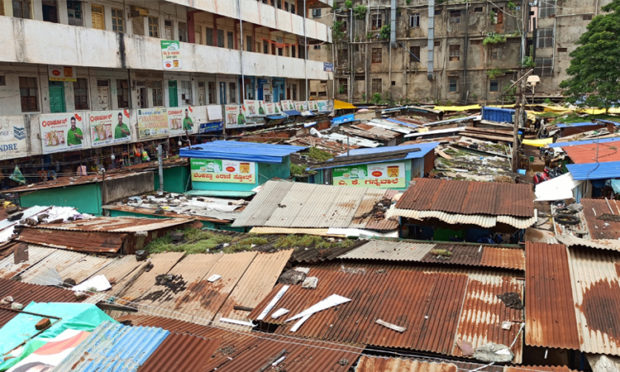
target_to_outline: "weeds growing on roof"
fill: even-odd
[[[280,249],[291,248],[306,248],[327,249],[339,247],[349,247],[353,245],[354,241],[347,239],[330,241],[319,236],[307,235],[289,235],[278,238],[274,245],[275,247]]]

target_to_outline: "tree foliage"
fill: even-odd
[[[594,17],[588,26],[586,31],[576,43],[580,46],[570,54],[572,58],[570,66],[566,72],[571,76],[560,84],[569,101],[583,103],[589,106],[600,107],[607,109],[620,101],[620,0],[614,0],[602,9],[607,13]]]

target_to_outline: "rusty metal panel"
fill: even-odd
[[[166,274],[185,254],[181,252],[167,252],[151,255],[150,260],[153,266],[150,270],[141,274],[128,288],[123,289],[121,293],[117,293],[116,296],[121,296],[126,301],[132,301],[138,299],[144,294],[148,292],[151,287],[155,284],[155,280],[158,275]]]
[[[525,251],[520,248],[508,248],[485,246],[484,245],[480,262],[480,266],[496,267],[520,270],[525,270]]]
[[[76,297],[73,291],[52,286],[48,286],[36,285],[12,280],[0,279],[0,298],[3,298],[7,296],[12,296],[16,302],[26,305],[32,301],[41,302],[76,302]]]
[[[449,363],[441,363],[420,361],[420,360],[396,358],[377,357],[362,355],[359,360],[355,370],[357,372],[376,372],[380,371],[385,372],[458,372],[458,368],[457,365]]]
[[[525,341],[527,345],[571,349],[579,349],[580,342],[576,322],[567,251],[565,245],[555,244],[534,243],[528,242],[526,246],[526,290],[525,294],[526,312]]]
[[[140,262],[136,259],[135,255],[128,255],[110,259],[110,264],[97,271],[92,273],[92,275],[104,275],[113,287],[133,272],[139,267],[146,264],[144,261]]]
[[[517,309],[506,306],[496,295],[508,293],[516,293],[522,301],[524,283],[520,280],[497,275],[483,273],[485,274],[470,274],[459,323],[456,339],[471,343],[474,348],[492,342],[509,346],[516,340],[512,350],[514,354],[513,363],[521,363],[523,354],[523,343],[519,342],[521,337],[520,329],[524,321],[524,314],[522,309]],[[453,355],[462,355],[460,348],[454,344]],[[502,322],[511,322],[511,327],[507,330],[502,328]]]
[[[414,180],[414,184],[408,188],[396,204],[396,208],[401,209],[421,211],[437,211],[471,215],[476,214],[500,216],[505,215],[520,217],[534,217],[534,194],[529,185],[519,184],[487,183],[472,181],[462,181],[419,178]]]
[[[187,335],[171,333],[166,338],[149,357],[145,363],[138,368],[139,372],[154,371],[202,371],[206,372],[210,371],[214,368],[212,360],[212,356],[220,345],[220,341],[215,339],[209,339]]]
[[[56,248],[95,253],[117,253],[121,248],[126,237],[126,234],[114,234],[102,232],[63,231],[47,229],[43,229],[36,227],[26,227],[21,232],[17,240],[25,243],[41,245]]]
[[[569,146],[562,147],[562,148],[575,164],[592,163],[603,162],[620,161],[620,153],[617,144],[607,144],[603,145],[599,144],[583,144],[585,145]]]
[[[65,268],[86,257],[86,255],[80,253],[61,250],[55,250],[54,252],[38,263],[29,267],[25,272],[20,275],[23,282],[30,283],[36,280],[38,276],[43,275],[50,269],[55,270],[59,273]],[[49,285],[55,285],[58,283],[45,283]]]
[[[25,270],[31,266],[36,264],[50,255],[55,251],[54,249],[32,246],[28,246],[27,250],[28,252],[28,258],[25,262],[14,264],[15,257],[13,253],[0,260],[0,278],[10,279]]]
[[[431,250],[435,247],[435,243],[422,243],[404,242],[377,240],[372,240],[367,243],[339,257],[343,259],[359,259],[376,260],[399,261],[419,261]]]
[[[332,294],[336,294],[352,299],[348,303],[314,314],[294,333],[290,332],[290,327],[293,322],[285,323],[286,317],[272,319],[269,313],[263,321],[279,326],[275,329],[276,334],[292,335],[346,343],[351,343],[425,351],[448,355],[455,355],[454,346],[460,333],[472,338],[474,348],[480,345],[487,331],[482,320],[480,329],[461,323],[469,319],[469,314],[477,310],[494,319],[502,317],[504,310],[497,307],[495,302],[489,303],[482,301],[471,303],[472,308],[462,306],[467,298],[474,299],[467,288],[471,279],[467,272],[450,270],[432,270],[407,266],[387,265],[331,264],[312,266],[308,275],[318,277],[318,287],[312,290],[304,289],[299,285],[291,286],[274,308],[284,307],[290,310],[290,315],[296,314]],[[505,286],[504,282],[513,283],[514,278],[505,274],[487,274],[495,281],[502,285],[486,290],[495,296]],[[249,317],[255,319],[280,289],[280,284],[252,311]],[[400,333],[377,324],[377,318],[407,329]],[[491,334],[486,336],[486,340],[494,342],[505,342],[505,337]]]
[[[278,204],[289,191],[294,184],[291,182],[286,182],[268,181],[262,186],[263,188],[237,217],[231,226],[263,226],[272,215],[278,206]]]
[[[58,271],[63,280],[72,279],[77,284],[78,284],[90,277],[96,272],[104,268],[115,260],[110,258],[88,255],[81,258],[72,264],[65,267]]]
[[[620,356],[620,304],[620,258],[617,254],[602,251],[570,249],[568,257],[571,275],[575,313],[577,320],[577,327],[581,343],[580,350],[587,353],[604,354]]]
[[[583,211],[590,234],[591,239],[620,239],[620,220],[614,220],[613,218],[607,218],[603,215],[612,216],[620,216],[620,202],[616,200],[594,199],[585,199],[585,198],[580,200],[583,207]]]
[[[168,218],[160,219],[129,217],[97,217],[88,219],[67,222],[54,224],[41,224],[36,227],[42,229],[63,230],[86,231],[125,232],[149,231],[172,227],[193,222],[192,218]]]
[[[216,319],[223,317],[247,321],[249,321],[248,317],[249,311],[235,310],[234,306],[240,306],[253,309],[262,299],[270,293],[276,282],[290,258],[293,251],[292,249],[279,251],[275,253],[258,253],[236,285],[220,309]]]

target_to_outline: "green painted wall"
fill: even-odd
[[[328,169],[324,170],[319,170],[316,175],[314,175],[312,182],[316,184],[325,184],[325,180],[331,178],[332,169]],[[407,189],[409,185],[409,182],[412,178],[412,160],[404,160],[405,168],[405,176],[407,181],[405,188],[393,188],[396,190],[403,191]],[[385,163],[392,163],[398,161],[386,161]],[[328,175],[327,177],[323,176],[325,171]],[[423,169],[423,158],[422,161],[422,171]],[[416,174],[415,177],[419,177]]]
[[[81,213],[86,213],[96,215],[102,215],[102,206],[100,185],[96,183],[80,185],[34,191],[20,194],[20,203],[22,207],[29,207],[37,205],[44,206],[48,206],[52,205],[59,206],[66,206],[75,208]]]
[[[169,217],[159,215],[147,214],[114,210],[106,210],[107,214],[111,217],[133,217],[152,218],[156,219],[165,218]],[[217,224],[212,222],[206,221],[200,221],[205,229],[206,228],[216,230],[223,230],[240,232],[244,232],[247,230],[243,227],[231,227],[230,224]]]
[[[190,174],[189,170],[187,166],[178,166],[176,167],[164,168],[163,172],[164,176],[164,191],[168,192],[179,193],[183,193],[190,188]],[[155,191],[159,190],[159,175],[157,170],[154,175],[154,189]]]

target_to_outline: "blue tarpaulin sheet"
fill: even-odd
[[[287,110],[283,112],[289,116],[300,116],[301,114],[302,113],[296,110]]]
[[[590,163],[578,164],[567,164],[566,166],[575,180],[592,180],[609,179],[620,178],[620,160],[615,162]]]
[[[395,119],[391,118],[388,118],[384,120],[386,120],[390,122],[405,126],[413,128],[418,128],[421,126],[411,123],[409,123]]]
[[[222,159],[244,161],[249,161],[267,163],[282,163],[285,157],[291,154],[305,149],[305,147],[286,145],[280,145],[259,143],[231,141],[214,141],[189,147],[181,148],[180,153],[180,157],[212,159]]]

